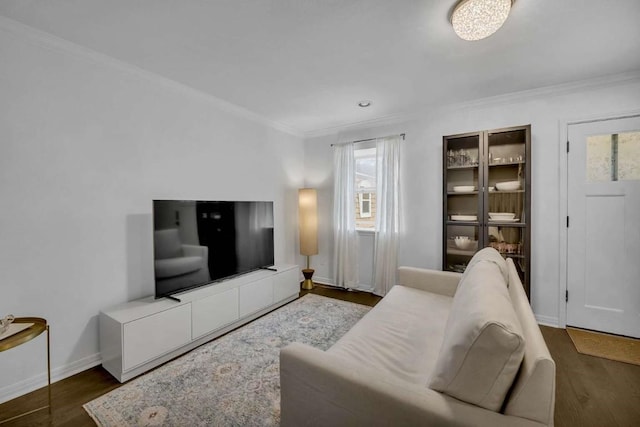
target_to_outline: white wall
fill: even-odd
[[[319,188],[320,236],[319,253],[312,261],[318,280],[330,283],[333,276],[333,262],[331,229],[332,179],[332,156],[331,143],[377,137],[406,132],[401,159],[403,218],[403,230],[400,242],[399,264],[440,269],[442,261],[441,239],[442,203],[442,135],[528,124],[532,125],[532,249],[531,298],[533,309],[540,321],[557,325],[559,312],[560,256],[560,154],[564,144],[562,126],[567,120],[586,119],[640,110],[640,80],[634,79],[622,82],[613,78],[611,83],[591,86],[557,88],[557,92],[546,90],[517,94],[464,106],[434,110],[401,123],[391,125],[362,127],[307,139],[305,143],[305,185]],[[371,256],[371,239],[361,241],[361,259],[369,260]]]
[[[180,86],[58,40],[0,24],[0,240],[0,315],[41,316],[51,322],[52,368],[58,378],[99,362],[98,311],[111,305],[153,294],[151,231],[151,199],[156,198],[231,200],[274,200],[275,212],[275,256],[277,264],[297,261],[297,189],[303,185],[303,140],[236,112],[228,112],[221,103]],[[0,402],[44,384],[46,368],[44,336],[17,348],[0,353]]]

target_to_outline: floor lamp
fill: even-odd
[[[317,193],[316,189],[310,188],[299,189],[299,224],[300,254],[307,256],[307,262],[306,269],[301,270],[305,279],[302,285],[302,289],[308,290],[313,289],[314,285],[312,278],[314,270],[310,268],[310,256],[318,254],[318,239],[317,210]]]

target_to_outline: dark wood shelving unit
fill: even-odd
[[[513,259],[528,297],[530,293],[529,277],[531,269],[530,249],[531,227],[531,125],[529,125],[443,136],[443,270],[462,271],[475,252],[483,247],[494,246],[502,255]],[[452,239],[457,236],[467,236],[475,242],[473,250],[456,247]],[[518,222],[490,220],[489,212],[513,213]],[[495,188],[497,183],[503,183],[509,181],[518,181],[519,189],[502,191]],[[478,221],[452,221],[450,215],[477,215]],[[474,186],[474,191],[455,192],[453,186]]]

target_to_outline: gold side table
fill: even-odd
[[[18,415],[5,420],[0,420],[0,424],[8,422],[29,414],[39,411],[43,409],[47,409],[51,415],[51,376],[50,353],[50,331],[46,319],[35,317],[22,317],[14,319],[13,323],[33,323],[33,325],[15,334],[0,340],[0,352],[5,351],[25,343],[37,337],[41,334],[46,331],[47,335],[47,369],[48,391],[48,405]]]

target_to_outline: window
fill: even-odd
[[[640,179],[640,131],[615,134],[601,135],[595,135],[587,137],[587,179],[592,182],[597,181],[613,181],[636,180]]]
[[[360,218],[371,218],[371,197],[372,193],[359,193],[359,200]]]
[[[375,230],[376,196],[376,146],[356,149],[354,152],[355,162],[356,198],[355,203],[356,209],[356,229],[362,229]]]

